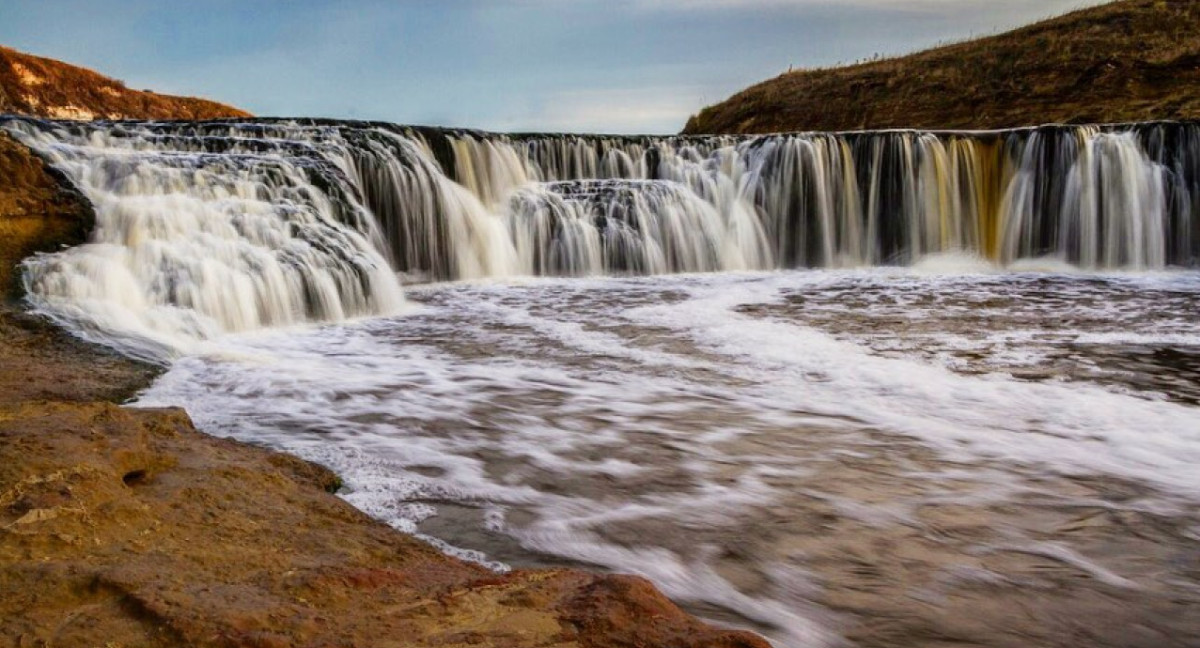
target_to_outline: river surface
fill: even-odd
[[[345,478],[347,501],[403,530],[422,535],[452,553],[502,569],[556,564],[644,574],[687,609],[715,622],[758,630],[780,646],[1198,646],[1200,628],[1200,274],[943,273],[936,262],[914,268],[432,284],[407,289],[409,309],[397,316],[318,328],[292,328],[226,337],[179,361],[141,398],[141,405],[185,405],[202,430],[294,453],[330,466]]]

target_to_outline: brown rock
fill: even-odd
[[[0,131],[0,298],[15,296],[18,289],[15,267],[24,258],[36,252],[47,251],[84,242],[94,223],[94,212],[85,198],[54,171],[27,149]]]
[[[145,386],[159,372],[158,368],[141,364],[84,343],[49,324],[44,320],[21,312],[15,305],[5,304],[0,296],[0,408],[32,400],[85,401],[123,401]]]
[[[46,645],[201,646],[698,646],[746,647],[767,645],[751,634],[713,629],[683,613],[643,579],[566,570],[522,571],[499,575],[449,557],[370,518],[325,491],[325,471],[265,450],[199,434],[181,410],[128,410],[109,404],[28,403],[0,411],[0,646]]]

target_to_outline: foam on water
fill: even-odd
[[[1200,430],[1196,409],[1112,394],[1095,387],[1013,382],[1001,376],[965,377],[939,367],[904,359],[863,355],[861,347],[790,322],[757,319],[736,313],[737,307],[776,301],[781,287],[796,288],[795,275],[730,289],[719,284],[693,291],[692,298],[682,304],[639,308],[625,315],[637,323],[678,328],[720,354],[741,359],[741,364],[805,388],[804,406],[829,415],[846,415],[845,402],[855,402],[854,416],[869,423],[921,438],[950,454],[964,457],[1049,463],[1054,469],[1065,472],[1114,471],[1193,497],[1200,497],[1200,482],[1193,467],[1200,461]],[[1197,334],[1186,338],[1200,344]]]
[[[886,269],[882,271],[699,275],[637,279],[529,280],[516,284],[458,284],[414,288],[409,295],[424,306],[409,316],[281,335],[270,332],[221,340],[225,355],[180,359],[140,401],[146,405],[185,403],[202,430],[270,445],[328,465],[345,477],[348,501],[402,529],[438,539],[445,550],[494,566],[578,562],[647,576],[674,598],[713,618],[757,628],[784,646],[832,645],[844,620],[814,602],[823,587],[787,538],[743,556],[742,533],[768,519],[802,518],[808,505],[825,506],[858,525],[885,530],[920,525],[920,512],[932,506],[1000,507],[1029,497],[1088,508],[1096,500],[1047,492],[1034,475],[1103,476],[1142,483],[1155,494],[1105,506],[1157,514],[1188,509],[1200,500],[1200,409],[1138,388],[1115,388],[1085,371],[1069,381],[1015,378],[1003,352],[969,361],[971,372],[928,359],[930,350],[951,355],[972,352],[978,342],[970,330],[925,331],[921,348],[909,348],[903,339],[880,351],[880,329],[855,330],[854,319],[905,313],[915,325],[945,295],[967,314],[989,300],[1037,296],[1040,277],[978,275],[965,278]],[[1114,318],[1136,317],[1156,291],[1200,296],[1193,274],[1054,279],[1083,318],[1091,308]],[[995,529],[996,537],[972,541],[976,555],[1023,554],[1045,557],[1112,586],[1135,587],[1142,581],[1064,541],[1050,543],[1025,530]],[[885,449],[911,443],[941,459],[897,460],[894,498],[823,480],[828,467],[869,460]],[[1156,301],[1174,315],[1148,324],[1139,341],[1200,348],[1200,333],[1185,302]],[[1074,312],[1061,306],[1012,315],[1035,328]],[[1073,338],[1101,346],[1112,332],[1084,317]],[[987,340],[1018,355],[1038,334],[1009,334]],[[844,301],[846,291],[869,297],[861,306]]]
[[[921,274],[944,275],[981,274],[995,273],[1003,271],[998,265],[974,253],[956,250],[931,254],[926,255],[916,260],[912,267],[913,271]]]

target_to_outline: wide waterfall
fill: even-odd
[[[400,279],[453,280],[524,275],[637,274],[910,264],[934,253],[963,252],[1003,266],[1047,258],[1083,269],[1146,269],[1195,265],[1200,259],[1200,123],[1160,123],[1098,127],[1049,127],[1001,132],[961,133],[879,132],[732,137],[629,137],[497,134],[360,122],[269,120],[187,123],[75,123],[6,118],[0,125],[64,172],[93,202],[98,220],[89,245],[27,261],[24,280],[31,299],[45,311],[86,329],[116,331],[140,342],[142,356],[162,357],[224,332],[393,312],[403,304]]]
[[[1052,126],[1009,131],[800,133],[747,137],[675,137],[512,134],[324,120],[75,123],[4,117],[0,128],[32,149],[91,200],[96,222],[89,243],[26,259],[21,274],[31,306],[77,333],[168,367],[136,404],[151,407],[184,405],[201,430],[292,453],[332,468],[345,482],[339,495],[370,515],[493,569],[564,565],[640,575],[705,619],[761,632],[781,648],[914,645],[943,640],[973,645],[1181,646],[1200,634],[1200,470],[1200,123]]]

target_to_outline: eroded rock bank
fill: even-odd
[[[449,557],[368,517],[332,494],[338,478],[327,470],[292,457],[199,433],[182,410],[139,410],[115,405],[151,381],[157,370],[86,344],[25,313],[11,300],[0,305],[0,648],[39,646],[631,646],[766,647],[756,635],[713,628],[682,612],[643,579],[566,570],[521,571],[500,575]],[[21,147],[0,136],[0,279],[11,296],[16,262],[26,254],[80,241],[92,224],[90,207]]]

